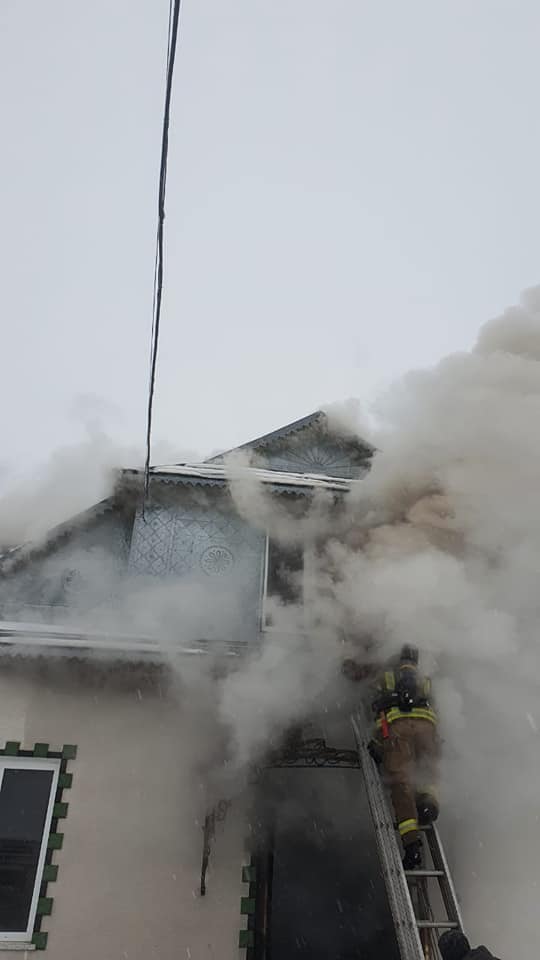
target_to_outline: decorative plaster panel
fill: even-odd
[[[210,507],[154,504],[147,508],[145,521],[139,511],[135,519],[129,562],[129,574],[136,575],[188,579],[210,586],[213,579],[221,588],[229,580],[228,594],[241,604],[245,638],[256,634],[259,619],[261,580],[264,555],[264,534],[251,528],[240,516]]]

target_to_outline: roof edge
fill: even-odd
[[[312,413],[275,430],[249,441],[224,451],[209,458],[204,461],[206,463],[211,463],[222,458],[235,451],[246,449],[258,449],[266,446],[273,441],[289,436],[306,428],[316,423],[327,419],[327,415],[321,410],[317,410]]]
[[[114,494],[83,511],[54,526],[44,533],[41,538],[27,541],[0,554],[0,576],[10,573],[35,555],[47,550],[57,541],[68,534],[76,527],[81,528],[108,511],[113,509],[116,504],[116,498]]]
[[[242,472],[277,492],[288,490],[295,493],[306,493],[318,489],[338,491],[347,491],[358,481],[347,478],[332,477],[320,474],[297,473],[250,467],[244,467]],[[201,464],[179,464],[155,466],[150,469],[150,477],[166,483],[176,482],[181,484],[228,487],[231,479],[224,464],[213,464],[205,462]],[[122,471],[122,476],[142,479],[144,470],[136,468],[127,468]]]
[[[0,620],[0,654],[22,652],[38,655],[45,649],[83,658],[90,655],[115,656],[121,655],[128,660],[135,661],[147,658],[166,660],[173,656],[202,656],[219,653],[227,657],[238,657],[247,648],[247,644],[236,641],[211,641],[201,638],[187,644],[180,642],[171,643],[158,636],[123,634],[110,630],[93,631],[77,626],[66,627],[36,622],[12,621]]]

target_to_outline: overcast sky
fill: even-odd
[[[540,222],[540,6],[536,0],[391,0],[183,0],[172,113],[166,230],[167,257],[154,432],[182,452],[229,447],[304,415],[325,402],[357,396],[366,401],[401,372],[471,345],[479,325],[540,280],[538,226]],[[0,236],[4,463],[34,464],[57,446],[80,439],[84,419],[95,416],[118,442],[143,445],[147,387],[157,186],[169,0],[2,0],[0,7],[0,64],[2,120]]]

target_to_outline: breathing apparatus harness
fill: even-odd
[[[384,714],[389,720],[396,719],[402,714],[415,716],[424,715],[424,711],[430,714],[432,713],[429,696],[430,692],[430,683],[429,678],[421,678],[418,674],[418,659],[417,652],[408,648],[403,649],[399,666],[384,673],[384,691],[376,699],[373,704],[373,711],[378,715]]]

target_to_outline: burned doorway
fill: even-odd
[[[399,960],[399,953],[378,856],[362,774],[354,769],[270,769],[264,772],[258,788],[257,889],[253,960]]]

